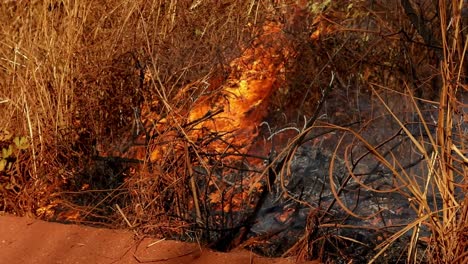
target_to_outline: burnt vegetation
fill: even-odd
[[[297,256],[298,260],[395,263],[462,263],[466,258],[468,210],[465,193],[467,184],[467,41],[468,3],[462,0],[253,1],[197,1],[181,0],[159,1],[7,1],[0,4],[0,110],[4,117],[0,122],[0,212],[49,220],[131,229],[138,234],[197,242],[215,249],[227,251],[241,246],[269,256]]]

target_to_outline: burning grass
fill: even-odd
[[[198,6],[189,1],[122,1],[117,2],[7,1],[0,8],[2,30],[0,34],[0,108],[6,118],[0,120],[0,210],[22,215],[32,215],[46,219],[131,228],[139,233],[203,242],[223,251],[242,246],[273,255],[297,255],[301,258],[376,260],[397,241],[408,241],[408,247],[399,242],[394,248],[408,248],[404,254],[407,262],[429,261],[436,263],[463,261],[466,244],[466,130],[465,75],[466,31],[459,15],[462,1],[433,6],[423,1],[420,17],[436,16],[423,27],[415,27],[411,11],[415,4],[376,1],[371,8],[360,0],[344,5],[323,1],[308,5],[306,1],[202,1]],[[402,207],[412,208],[411,220],[398,229],[393,223],[403,211]],[[404,148],[419,158],[405,160]],[[432,30],[441,43],[426,39]],[[403,12],[410,14],[408,20],[400,19]],[[439,109],[437,114],[430,110],[434,105]]]

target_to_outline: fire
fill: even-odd
[[[280,25],[273,23],[269,23],[264,26],[262,31],[251,47],[245,50],[242,56],[234,60],[230,64],[231,72],[226,82],[220,87],[219,92],[212,96],[199,98],[197,103],[190,109],[187,119],[187,124],[194,124],[187,136],[193,143],[209,135],[218,134],[220,138],[207,146],[209,151],[215,151],[219,153],[225,150],[230,144],[234,144],[240,153],[245,153],[257,135],[257,127],[266,116],[268,109],[268,100],[271,95],[281,84],[285,70],[285,64],[294,54],[291,42],[284,33]],[[156,149],[150,155],[151,161],[155,161],[162,157],[162,150]]]

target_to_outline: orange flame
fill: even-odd
[[[263,26],[263,32],[254,42],[251,48],[246,49],[242,56],[230,62],[231,72],[227,81],[221,88],[221,92],[212,97],[201,98],[190,111],[188,115],[188,123],[194,123],[193,129],[189,136],[194,142],[210,133],[226,133],[221,136],[225,143],[213,143],[209,147],[217,151],[222,151],[226,148],[226,144],[235,144],[242,152],[247,151],[257,134],[257,127],[267,113],[268,109],[267,101],[276,88],[281,84],[287,60],[294,55],[291,43],[283,32],[279,24],[270,23]],[[151,162],[161,157],[160,151],[156,150],[151,154]],[[204,117],[215,112],[220,112],[201,122]]]
[[[172,114],[162,118],[147,105],[143,106],[142,117],[153,124],[152,129],[162,136],[156,140],[150,139],[153,147],[149,152],[150,161],[155,162],[164,158],[169,151],[179,151],[184,149],[182,144],[183,140],[188,140],[195,142],[205,139],[210,135],[216,135],[220,139],[203,146],[205,151],[213,151],[221,153],[232,145],[241,154],[247,153],[258,133],[257,127],[264,119],[268,111],[268,100],[272,94],[283,83],[286,63],[295,56],[292,42],[283,31],[283,25],[275,23],[266,23],[252,45],[243,52],[242,56],[232,61],[229,66],[230,73],[225,83],[220,83],[218,79],[213,78],[209,82],[210,90],[219,91],[208,95],[200,96],[188,112],[178,108],[171,109]],[[146,156],[146,149],[143,144],[133,145],[123,142],[122,146],[116,145],[106,151],[100,148],[100,153],[105,156],[119,156],[125,158],[144,160]],[[173,101],[182,100],[192,94],[195,86],[191,84],[181,89]],[[142,133],[139,138],[131,140],[131,142],[148,141]],[[183,133],[179,130],[185,125]],[[184,133],[184,139],[179,137]],[[187,121],[183,121],[185,115]]]

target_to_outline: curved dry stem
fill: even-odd
[[[356,214],[343,203],[340,198],[340,193],[348,181],[347,180],[341,185],[339,190],[337,191],[333,177],[334,163],[337,156],[338,149],[341,144],[344,137],[344,134],[340,139],[335,149],[335,151],[331,159],[329,169],[329,174],[330,188],[334,196],[335,200],[346,213],[356,218],[364,220],[370,219],[376,216],[381,213],[383,209],[380,210],[374,214],[373,214],[369,216],[360,216]]]
[[[394,187],[393,189],[385,190],[380,190],[373,188],[369,185],[365,184],[354,174],[352,166],[350,163],[350,160],[345,158],[344,161],[349,174],[354,180],[355,182],[363,188],[369,191],[371,191],[377,193],[391,193],[400,190],[406,186],[406,185]],[[346,146],[344,156],[347,157],[349,156],[349,149],[353,147],[351,146]]]

